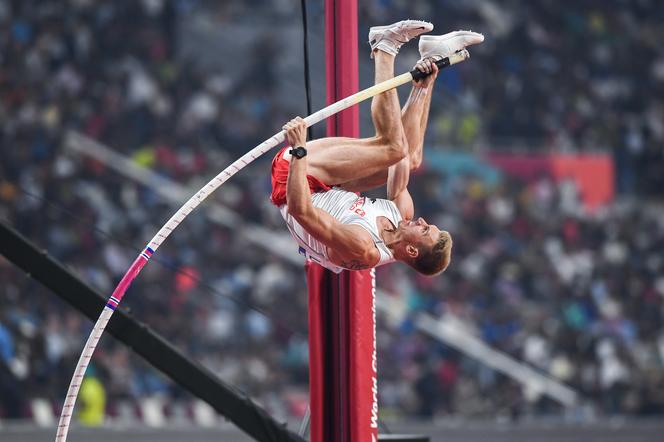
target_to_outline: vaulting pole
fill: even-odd
[[[377,376],[375,358],[375,284],[373,271],[346,271],[337,275],[311,262],[307,268],[309,290],[311,442],[348,442],[377,440]],[[327,102],[332,103],[359,90],[357,0],[325,0]],[[354,106],[328,119],[327,136],[359,137],[359,107]]]

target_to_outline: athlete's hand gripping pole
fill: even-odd
[[[434,62],[440,70],[470,58],[470,54],[466,49],[462,49],[449,57],[446,57],[438,60]],[[430,74],[421,71],[417,69],[414,69],[408,73],[412,76],[412,80],[419,80],[429,75]]]
[[[114,311],[118,306],[130,285],[153,254],[179,224],[205,199],[231,177],[260,156],[284,141],[286,132],[282,130],[245,154],[212,179],[183,205],[154,236],[132,264],[113,292],[95,325],[86,343],[78,362],[69,386],[59,421],[55,442],[65,442],[78,393],[87,367],[99,340]],[[313,125],[339,112],[376,95],[427,75],[416,69],[361,91],[326,107],[310,115],[304,119],[308,127]],[[440,70],[469,58],[469,53],[465,49],[436,62]]]

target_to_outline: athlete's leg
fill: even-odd
[[[376,132],[375,137],[360,139],[338,137],[313,140],[307,143],[308,155],[308,173],[328,184],[338,184],[374,174],[399,161],[407,155],[408,149],[402,125],[398,95],[395,89],[375,96],[372,101],[371,113]],[[369,38],[375,63],[375,82],[379,83],[394,78],[394,59],[402,44],[423,33],[430,31],[433,27],[430,23],[414,20],[405,20],[391,25],[371,28]]]
[[[428,119],[432,93],[438,71],[430,59],[418,63],[417,68],[425,72],[431,72],[430,76],[418,83],[414,82],[408,99],[401,112],[401,121],[404,129],[405,143],[409,148],[408,153],[411,165],[411,170],[415,170],[421,165],[423,145]],[[360,192],[379,187],[385,184],[387,179],[387,169],[383,169],[371,175],[341,184],[344,189],[356,192]]]
[[[422,159],[422,150],[424,135],[426,129],[433,86],[433,80],[425,97],[417,96],[416,86],[412,90],[408,101],[403,110],[402,122],[407,139],[412,170],[420,166]],[[424,36],[420,38],[419,47],[421,58],[420,65],[422,61],[432,57],[446,57],[468,46],[481,43],[485,38],[480,34],[468,31],[456,31],[440,36]],[[359,192],[378,187],[386,183],[387,179],[387,170],[381,170],[371,175],[350,181],[342,184],[345,189]]]
[[[326,183],[331,184],[337,184],[377,173],[402,159],[407,153],[407,146],[403,144],[404,134],[401,122],[400,107],[396,90],[391,90],[375,96],[372,101],[371,111],[376,133],[374,137],[361,139],[337,137],[314,140],[307,143],[308,155],[308,173]],[[394,75],[394,56],[379,50],[374,53],[375,65],[375,79],[376,83],[391,79]]]
[[[402,111],[402,122],[409,144],[409,152],[411,171],[419,168],[422,162],[424,139],[428,123],[431,102],[435,81],[438,75],[438,69],[435,64],[435,60],[430,57],[418,63],[417,67],[430,75],[418,83],[414,83],[408,101]]]

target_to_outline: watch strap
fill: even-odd
[[[290,149],[289,152],[292,156],[298,159],[300,159],[306,156],[307,154],[307,149],[302,146],[298,146]]]

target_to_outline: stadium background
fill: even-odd
[[[416,419],[431,423],[448,419],[521,420],[558,418],[586,422],[605,419],[644,418],[664,415],[664,216],[664,103],[663,5],[656,1],[578,1],[563,8],[558,2],[360,1],[360,36],[368,26],[415,16],[433,21],[439,33],[466,27],[486,34],[486,42],[471,51],[473,58],[441,75],[432,108],[423,170],[411,180],[419,214],[445,226],[455,237],[454,263],[442,278],[426,279],[396,265],[377,271],[381,293],[405,301],[410,313],[399,323],[378,319],[381,417],[387,420]],[[38,1],[0,1],[0,216],[99,290],[108,293],[140,246],[173,211],[154,189],[132,182],[103,163],[66,149],[67,131],[78,131],[174,181],[194,189],[250,147],[268,137],[294,114],[305,114],[299,2],[293,1]],[[301,269],[207,218],[202,211],[191,216],[133,287],[125,305],[179,348],[263,404],[276,418],[295,420],[304,413],[307,397],[306,292]],[[45,289],[4,260],[0,260],[0,420],[38,419],[44,406],[57,410],[90,324]],[[103,340],[88,385],[103,390],[108,422],[140,422],[146,402],[162,404],[169,418],[190,415],[193,399],[109,337]],[[420,312],[454,315],[492,347],[528,363],[575,388],[584,398],[583,406],[570,411],[416,330],[409,318]],[[285,233],[278,214],[269,203],[268,157],[230,181],[215,198],[251,223]],[[322,108],[324,76],[321,2],[309,2],[314,108]],[[408,70],[418,57],[413,43],[400,53],[398,71]],[[371,84],[371,65],[367,57],[361,64],[361,87]],[[363,105],[363,135],[371,134],[367,105]]]

